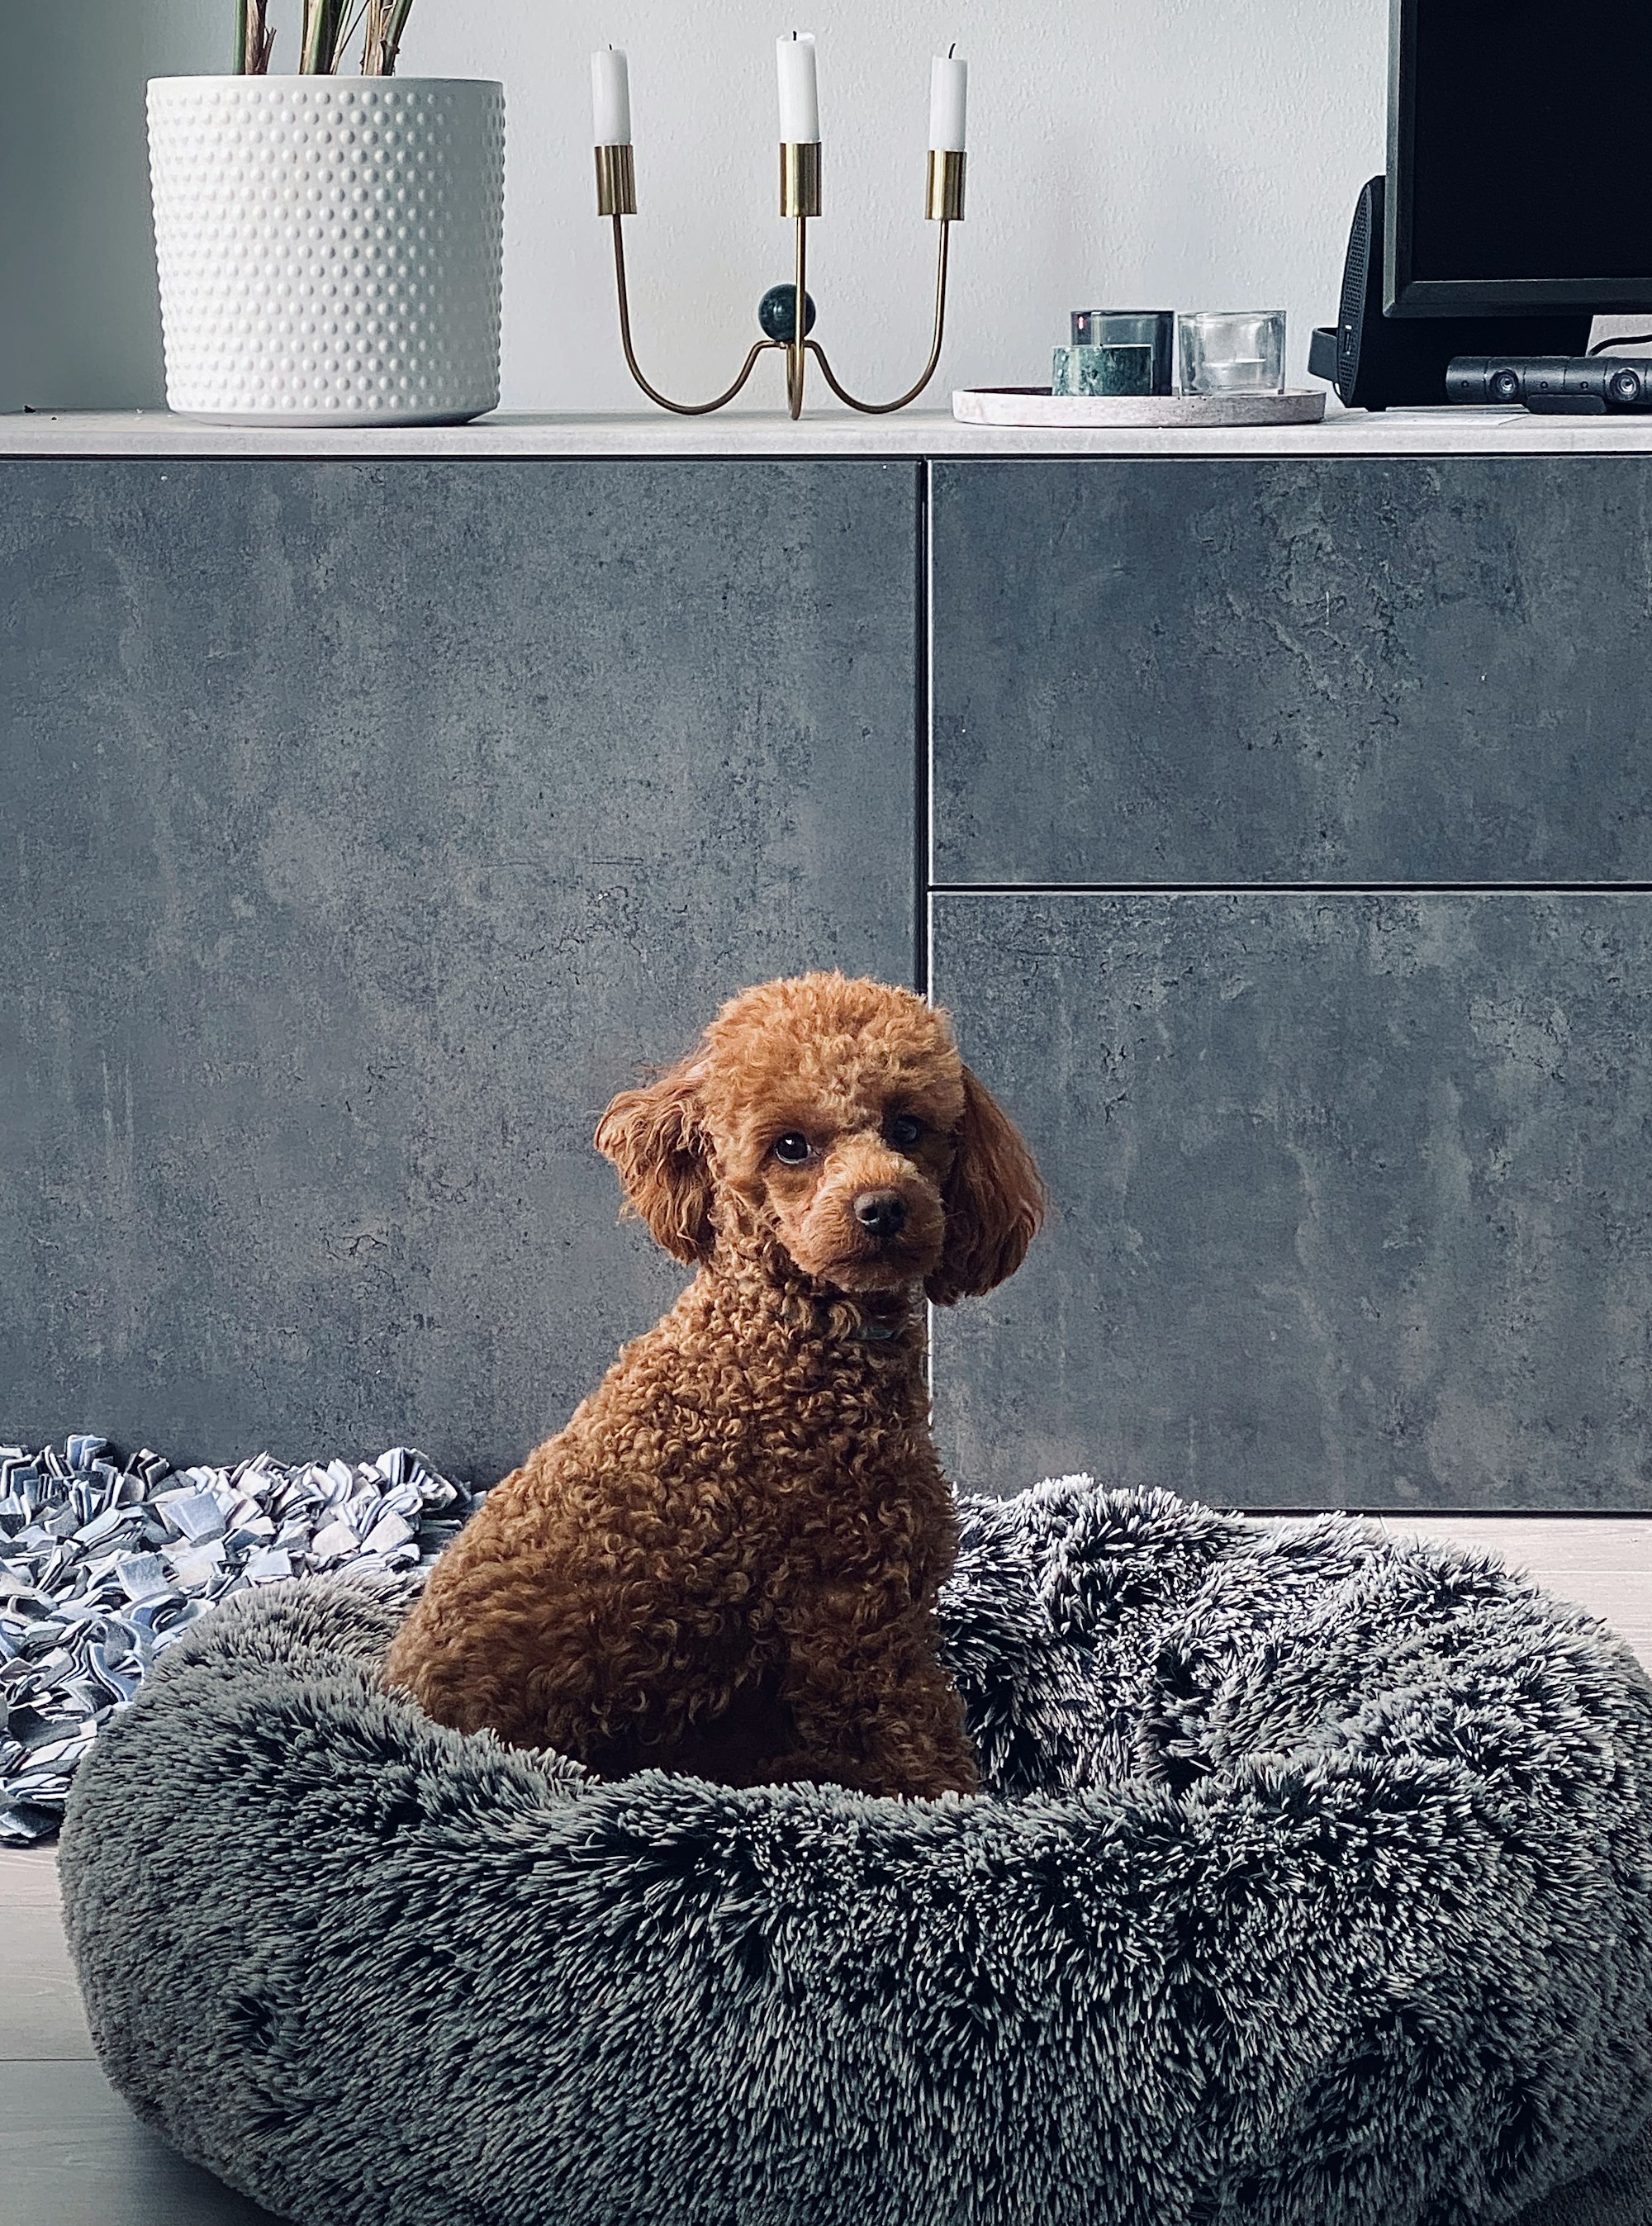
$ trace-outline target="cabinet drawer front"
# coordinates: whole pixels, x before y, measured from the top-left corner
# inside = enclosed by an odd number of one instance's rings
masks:
[[[932,920],[936,994],[954,1013],[966,1054],[1024,1126],[1050,1184],[1056,1212],[1019,1275],[993,1295],[937,1316],[937,1416],[953,1473],[964,1485],[1006,1491],[1073,1469],[1253,1508],[1647,1510],[1652,1496],[1652,898],[1632,894],[1474,894],[941,896]]]
[[[940,462],[933,474],[933,855],[941,885],[1573,882],[1652,881],[1652,458]]]
[[[35,1437],[90,1428],[185,1459],[374,1452],[408,1441],[471,1476],[496,1476],[554,1428],[684,1280],[634,1221],[617,1227],[618,1185],[590,1137],[610,1094],[684,1049],[721,999],[748,981],[816,964],[913,978],[917,467],[905,464],[388,462],[60,462],[0,467],[0,733],[5,760],[0,899],[0,1372],[6,1429]]]

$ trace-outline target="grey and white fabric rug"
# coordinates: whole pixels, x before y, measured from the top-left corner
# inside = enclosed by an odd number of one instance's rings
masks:
[[[156,1658],[202,1614],[235,1594],[305,1574],[384,1573],[427,1565],[486,1496],[438,1473],[420,1451],[397,1447],[356,1466],[339,1460],[285,1466],[264,1453],[233,1466],[180,1469],[147,1448],[122,1460],[102,1437],[86,1433],[36,1450],[0,1446],[0,1846],[37,1841],[56,1831],[74,1771],[110,1715],[130,1702]]]

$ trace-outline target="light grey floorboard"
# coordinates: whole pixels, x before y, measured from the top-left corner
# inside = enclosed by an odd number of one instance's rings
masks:
[[[0,2226],[266,2226],[270,2216],[175,2153],[135,2119],[92,2062],[10,2064],[0,2077]]]
[[[66,1943],[54,1893],[50,1904],[11,1901],[10,1858],[0,1873],[0,1974],[3,1975],[3,2008],[0,2012],[0,2066],[21,2061],[91,2059],[94,2053]]]
[[[62,1928],[54,1850],[45,1848],[0,1851],[0,2226],[257,2226],[270,2216],[181,2157],[135,2119],[97,2064]]]
[[[15,1908],[58,1908],[60,1898],[57,1879],[55,1850],[49,1845],[0,1851],[0,1863],[3,1863],[6,1883],[3,1897],[4,1905]]]

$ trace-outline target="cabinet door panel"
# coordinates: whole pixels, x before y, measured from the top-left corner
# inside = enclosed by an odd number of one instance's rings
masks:
[[[943,885],[1494,884],[1652,880],[1652,457],[1032,461],[936,464],[933,480],[934,878]]]
[[[1652,897],[1482,892],[1387,896],[1190,894],[937,898],[932,923],[936,995],[954,1011],[967,1055],[1022,1122],[1054,1194],[1055,1219],[1009,1284],[936,1320],[937,1417],[954,1475],[966,1485],[1006,1491],[1073,1469],[1253,1508],[1646,1510],[1652,1487]]]
[[[62,461],[5,465],[0,520],[0,732],[4,753],[0,1126],[0,1383],[6,1431],[35,1438],[89,1428],[184,1459],[372,1452],[402,1441],[480,1478],[499,1473],[565,1415],[682,1280],[634,1223],[616,1228],[616,1180],[589,1142],[601,1106],[646,1063],[675,1057],[724,996],[750,980],[819,964],[912,978],[916,467],[872,463],[391,463]]]

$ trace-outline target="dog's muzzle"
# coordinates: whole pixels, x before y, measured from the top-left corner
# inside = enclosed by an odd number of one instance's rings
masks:
[[[905,1226],[908,1214],[905,1201],[898,1192],[886,1190],[861,1192],[853,1199],[851,1210],[855,1224],[873,1237],[881,1239],[897,1237]]]

